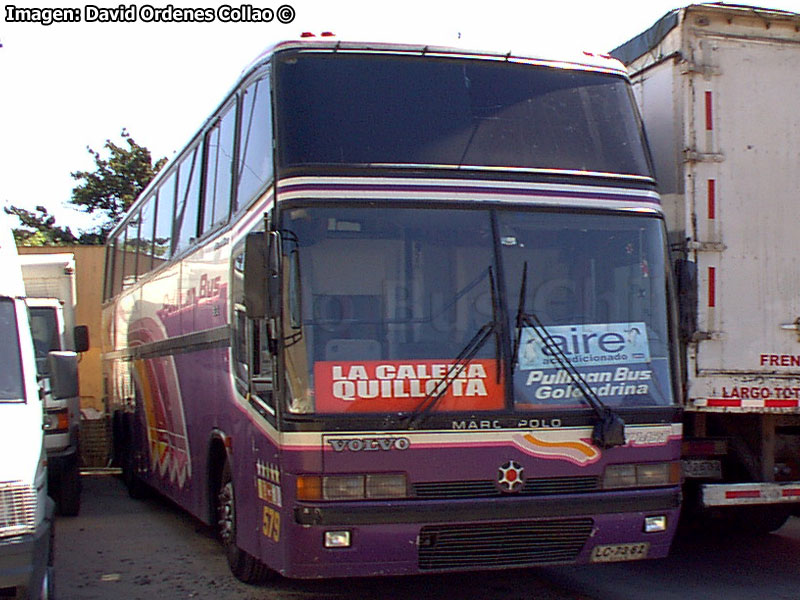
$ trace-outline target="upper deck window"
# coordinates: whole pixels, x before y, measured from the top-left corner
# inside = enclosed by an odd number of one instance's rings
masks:
[[[276,101],[280,167],[286,168],[308,164],[408,164],[549,169],[652,176],[640,125],[627,80],[612,74],[487,60],[375,55],[291,54],[277,60]]]

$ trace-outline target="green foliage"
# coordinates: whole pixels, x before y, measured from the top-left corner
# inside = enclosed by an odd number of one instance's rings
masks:
[[[27,246],[58,245],[67,245],[79,243],[76,237],[69,228],[62,228],[55,225],[55,217],[49,214],[46,208],[42,206],[37,206],[35,211],[30,211],[17,207],[3,208],[7,214],[15,216],[19,219],[21,227],[13,229],[16,245]]]
[[[15,242],[19,245],[37,246],[42,245],[104,244],[108,234],[119,221],[133,202],[166,162],[167,158],[161,158],[153,164],[150,150],[136,143],[124,127],[121,133],[124,144],[118,145],[109,140],[105,141],[104,148],[110,156],[103,158],[99,152],[87,147],[88,152],[92,155],[96,166],[95,171],[77,171],[70,174],[79,184],[73,189],[70,203],[83,212],[103,217],[101,224],[76,236],[68,227],[56,226],[54,217],[42,206],[37,206],[34,212],[14,206],[4,209],[7,214],[14,215],[19,219],[21,227],[14,229]]]
[[[80,171],[71,173],[72,178],[81,183],[74,188],[70,202],[84,212],[91,214],[99,214],[105,217],[105,222],[95,231],[104,241],[111,229],[118,223],[129,207],[167,161],[164,157],[153,164],[150,150],[136,143],[124,127],[120,135],[129,147],[120,146],[107,139],[104,147],[110,155],[108,159],[101,157],[100,153],[87,146],[88,151],[94,158],[96,168],[94,172]]]

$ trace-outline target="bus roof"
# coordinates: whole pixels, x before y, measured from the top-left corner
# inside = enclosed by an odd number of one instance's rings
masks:
[[[244,68],[234,84],[225,94],[210,117],[206,118],[190,139],[188,146],[200,136],[217,111],[228,102],[243,81],[254,71],[264,64],[276,53],[284,51],[308,51],[354,53],[374,53],[378,54],[462,58],[469,58],[525,64],[532,64],[557,68],[595,71],[628,77],[625,67],[619,60],[607,54],[574,51],[570,52],[558,51],[519,52],[492,50],[477,50],[444,45],[428,45],[424,44],[381,41],[369,42],[345,41],[332,34],[325,33],[320,35],[303,34],[302,38],[280,41],[269,46]],[[164,174],[182,158],[184,148],[172,156],[129,208],[126,213],[108,234],[109,241],[126,225],[130,214],[160,182]]]
[[[519,49],[513,50],[490,50],[431,44],[390,42],[363,42],[342,40],[330,34],[318,36],[309,33],[307,38],[281,41],[268,47],[253,60],[242,72],[243,77],[275,53],[288,50],[314,50],[318,51],[383,53],[418,56],[464,57],[525,63],[531,63],[570,69],[595,70],[626,75],[627,73],[621,62],[608,54],[576,51],[567,52],[563,51],[548,52]]]

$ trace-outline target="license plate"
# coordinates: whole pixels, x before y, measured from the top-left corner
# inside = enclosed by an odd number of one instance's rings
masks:
[[[721,461],[715,460],[688,459],[682,461],[683,476],[689,478],[722,479],[721,465]]]
[[[594,546],[590,558],[590,562],[618,562],[645,559],[648,553],[650,544],[643,541],[643,543],[632,543]]]

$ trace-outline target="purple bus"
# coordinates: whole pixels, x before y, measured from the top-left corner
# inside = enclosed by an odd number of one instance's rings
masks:
[[[680,501],[680,379],[664,220],[642,129],[624,70],[614,59],[584,54],[565,60],[427,46],[349,43],[323,37],[278,44],[256,60],[206,123],[146,189],[108,240],[104,311],[105,369],[117,459],[132,496],[153,488],[217,530],[234,575],[246,582],[260,582],[275,574],[298,578],[392,575],[664,558],[676,528]]]

